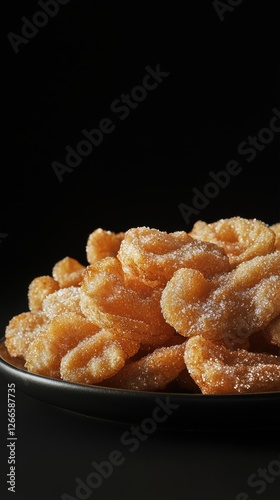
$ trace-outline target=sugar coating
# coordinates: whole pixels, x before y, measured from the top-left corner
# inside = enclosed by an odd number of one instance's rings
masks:
[[[82,341],[75,347],[67,352],[61,361],[60,371],[61,377],[64,380],[81,383],[90,384],[96,384],[116,374],[124,365],[127,359],[132,356],[138,351],[140,346],[139,342],[130,340],[109,331],[101,330],[93,336]]]
[[[280,250],[264,256],[259,256],[238,265],[235,269],[212,279],[207,279],[198,271],[190,269],[181,269],[176,271],[163,290],[161,300],[162,313],[165,318],[178,332],[187,337],[200,334],[208,338],[219,339],[229,336],[244,337],[267,326],[280,312]]]
[[[13,317],[9,322],[6,328],[5,335],[5,345],[11,357],[18,357],[25,359],[28,347],[42,327],[45,325],[48,320],[47,316],[41,311],[27,311]]]
[[[123,232],[117,233],[100,228],[96,228],[89,236],[86,245],[86,252],[87,260],[89,264],[93,264],[98,261],[108,256],[112,257],[116,256],[125,233]]]
[[[78,314],[74,313],[64,313],[50,320],[44,327],[29,346],[26,355],[26,361],[25,366],[28,371],[39,374],[56,378],[60,378],[60,362],[62,357],[71,349],[77,345],[80,341],[97,333],[99,329],[85,318]]]
[[[76,259],[67,256],[59,261],[54,265],[52,270],[52,274],[55,280],[59,283],[59,287],[62,288],[73,286],[78,286],[80,284],[85,266],[83,265]]]
[[[161,390],[165,388],[169,382],[173,381],[181,372],[185,367],[183,355],[185,347],[185,341],[184,343],[167,347],[161,347],[157,348],[152,352],[143,357],[138,360],[129,362],[112,378],[106,381],[106,385],[113,387],[118,387],[136,390],[145,390],[152,391]]]
[[[248,219],[237,216],[216,221],[212,223],[207,223],[201,220],[196,222],[189,233],[193,238],[214,243],[222,247],[228,256],[232,268],[239,264],[259,255],[265,255],[276,250],[276,238],[274,230],[263,222],[256,219]]]
[[[216,343],[199,335],[197,335],[188,340],[185,347],[184,358],[187,368],[192,377],[200,388],[203,394],[221,394],[244,393],[261,392],[280,391],[280,356],[275,356],[271,354],[251,352],[243,349],[231,351],[222,344]]]
[[[270,226],[258,220],[234,217],[209,224],[198,220],[190,233],[179,231],[169,233],[144,226],[117,233],[99,228],[90,233],[86,246],[86,254],[89,264],[84,266],[77,260],[67,256],[53,266],[52,275],[36,277],[28,287],[28,311],[12,317],[5,331],[5,345],[10,356],[24,358],[26,369],[30,372],[75,383],[92,384],[143,391],[182,391],[209,394],[219,394],[279,391],[280,343],[280,272],[279,223]]]
[[[80,287],[76,286],[68,286],[70,287],[60,289],[54,292],[47,295],[43,301],[42,307],[42,311],[47,315],[49,319],[52,319],[59,315],[63,313],[70,312],[74,312],[83,315],[80,305]]]
[[[189,267],[200,270],[207,277],[229,270],[229,260],[223,249],[212,243],[195,240],[184,231],[178,231],[171,233],[166,232],[143,226],[145,227],[133,228],[126,231],[117,256],[121,263],[124,272],[128,278],[141,280],[148,285],[153,287],[164,286],[176,270],[183,267]]]
[[[81,288],[81,296],[80,303],[82,311],[87,318],[101,328],[111,329],[125,336],[128,336],[141,341],[158,335],[168,337],[174,334],[174,328],[167,324],[162,315],[160,304],[161,290],[152,288],[147,286],[142,283],[125,283],[125,278],[120,261],[115,257],[107,257],[92,265],[88,266],[85,272]]]
[[[43,301],[47,295],[59,289],[59,283],[51,276],[45,275],[47,276],[40,276],[33,279],[29,285],[28,290],[28,306],[30,311],[40,311],[42,308]]]

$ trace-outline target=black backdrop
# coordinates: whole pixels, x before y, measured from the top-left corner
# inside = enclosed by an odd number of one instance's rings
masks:
[[[47,4],[51,18],[37,2],[14,3],[6,12],[2,41],[3,53],[2,71],[3,99],[2,115],[1,222],[1,322],[5,325],[11,313],[18,311],[30,280],[39,274],[49,274],[55,262],[67,255],[85,262],[85,245],[89,233],[97,227],[118,231],[137,226],[144,225],[168,231],[190,228],[197,218],[209,221],[235,215],[260,218],[270,224],[279,221],[279,134],[258,133],[269,126],[275,108],[279,110],[279,41],[273,2],[264,5],[247,1],[230,3],[205,1],[170,4],[166,2],[143,2],[132,7],[126,2],[79,2],[72,0],[61,4]],[[96,129],[106,117],[112,122],[90,154],[71,160],[78,166],[69,168],[65,161],[67,146],[76,150],[78,144],[86,138],[82,131]],[[209,188],[210,173],[223,171],[231,160],[238,161],[237,173],[231,176],[224,187]],[[66,165],[69,171],[54,170],[53,161]],[[145,80],[147,68],[160,74]],[[194,200],[195,192],[206,193],[206,199]],[[255,144],[249,145],[249,136],[258,138]],[[152,88],[148,90],[143,89],[143,79]],[[119,102],[127,95],[130,104]]]
[[[58,2],[12,2],[2,8],[2,145],[0,233],[0,252],[1,322],[2,332],[12,316],[27,309],[27,287],[35,276],[50,274],[54,263],[68,255],[86,264],[85,244],[89,233],[98,227],[118,232],[137,226],[150,226],[166,231],[189,230],[197,219],[211,221],[236,215],[251,218],[255,217],[271,224],[280,221],[279,186],[279,133],[280,113],[279,90],[279,31],[275,2],[226,1],[222,2],[191,0],[187,2],[143,1],[138,3],[70,0]],[[74,157],[77,148],[89,148],[89,143],[78,144],[86,138],[84,132],[99,128],[103,126],[103,135],[96,133],[100,143]],[[39,485],[47,473],[30,459],[35,475],[30,481]],[[211,498],[233,498],[225,488],[220,497],[213,481]],[[201,499],[193,492],[191,497],[185,485],[181,498]],[[61,426],[60,416],[50,413],[51,424]],[[72,148],[71,167],[66,162],[67,147]],[[28,411],[21,419],[28,419],[34,409],[25,402]],[[132,498],[132,485],[128,485],[127,496],[122,491],[122,498]],[[112,491],[101,493],[99,498],[114,498]],[[28,498],[50,499],[41,492]],[[61,488],[54,488],[53,498],[60,498]],[[42,408],[44,423],[51,410]],[[31,442],[31,429],[27,427],[26,442]],[[73,474],[64,473],[66,483]],[[24,451],[30,458],[33,449]],[[46,455],[51,454],[45,441]],[[26,499],[19,492],[17,499]]]

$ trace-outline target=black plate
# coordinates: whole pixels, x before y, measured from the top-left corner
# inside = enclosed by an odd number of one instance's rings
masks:
[[[280,399],[280,392],[261,393],[233,395],[209,395],[167,392],[154,392],[113,389],[105,387],[72,383],[29,373],[24,367],[24,361],[9,356],[2,339],[0,343],[0,374],[10,383],[15,383],[16,389],[32,397],[58,407],[87,416],[114,422],[131,423],[139,423],[149,429],[157,427],[203,430],[255,429],[267,427],[280,427],[279,417]]]

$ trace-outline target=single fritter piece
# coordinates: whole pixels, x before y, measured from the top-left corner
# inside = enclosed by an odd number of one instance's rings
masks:
[[[52,293],[60,289],[59,283],[51,276],[45,275],[43,276],[39,276],[33,279],[29,285],[27,294],[28,298],[28,306],[30,311],[38,311],[42,310],[42,305],[45,297]]]
[[[101,329],[107,329],[141,342],[146,342],[158,336],[167,339],[169,336],[174,334],[174,328],[167,324],[162,314],[160,305],[161,289],[153,289],[140,282],[131,284],[126,284],[124,275],[120,261],[114,257],[107,257],[91,265],[88,266],[84,274],[83,280],[81,284],[81,295],[80,302],[82,311],[87,318],[94,323]]]
[[[229,258],[231,267],[234,267],[242,262],[249,260],[254,257],[273,252],[276,248],[275,243],[276,239],[275,234],[269,226],[260,220],[254,219],[248,219],[237,216],[232,218],[221,219],[212,223],[207,223],[203,221],[197,221],[194,225],[192,229],[188,234],[197,239],[214,243],[218,245],[224,249]]]
[[[135,361],[128,361],[124,367],[112,378],[106,381],[106,386],[117,388],[129,389],[141,391],[153,391],[162,390],[180,374],[185,367],[185,364],[183,356],[185,347],[185,342],[180,344],[174,345],[167,347],[161,347],[157,348],[152,352],[141,358]]]
[[[228,338],[232,340],[236,337],[244,338],[254,332],[264,328],[280,313],[280,251],[276,251],[265,256],[259,256],[240,264],[230,272],[224,274],[209,280],[205,278],[201,272],[191,269],[181,269],[176,271],[165,287],[162,293],[161,303],[163,315],[168,323],[174,327],[182,336],[189,337],[199,334],[212,339],[219,339]]]
[[[60,375],[63,380],[79,383],[92,384],[99,383],[116,374],[124,365],[127,359],[134,355],[138,350],[140,346],[139,342],[132,340],[105,330],[101,330],[94,335],[79,342],[77,346],[69,350],[66,355],[62,358],[60,368]]]
[[[280,391],[280,356],[264,353],[248,352],[247,350],[239,349],[232,351],[228,349],[223,345],[205,338],[200,335],[197,335],[188,340],[185,347],[184,358],[186,366],[191,376],[200,388],[203,394],[219,394],[250,393]]]
[[[28,347],[42,327],[47,323],[48,317],[41,311],[28,311],[12,317],[7,326],[5,332],[5,345],[10,356],[13,357],[19,357],[25,360]]]
[[[117,255],[127,279],[136,279],[141,281],[147,285],[153,287],[159,287],[164,286],[176,270],[183,267],[188,267],[200,270],[206,277],[210,277],[217,273],[221,273],[229,270],[229,260],[222,248],[212,243],[195,240],[184,231],[180,231],[169,233],[155,229],[146,227],[130,228],[126,232]]]
[[[73,348],[82,340],[95,334],[99,331],[98,327],[82,316],[74,313],[64,313],[49,321],[46,325],[29,345],[26,355],[26,361],[25,366],[29,372],[51,377],[56,378],[60,378],[60,362],[62,358],[69,350]]]
[[[52,271],[53,278],[59,283],[59,288],[65,288],[71,286],[78,286],[80,284],[85,266],[81,264],[78,260],[67,256],[55,264]]]
[[[98,228],[89,235],[86,246],[86,250],[87,260],[89,264],[93,264],[98,261],[108,256],[112,257],[116,256],[120,246],[122,240],[124,236],[124,232],[117,233],[99,228]]]

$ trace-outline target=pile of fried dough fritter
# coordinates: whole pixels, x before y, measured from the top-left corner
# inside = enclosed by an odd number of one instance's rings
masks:
[[[235,216],[208,223],[201,220],[196,221],[190,231],[167,232],[147,227],[134,227],[119,233],[97,227],[88,237],[85,248],[87,266],[69,255],[54,264],[50,274],[36,277],[30,283],[28,289],[28,310],[12,317],[5,329],[5,346],[10,356],[23,359],[25,368],[29,372],[69,382],[141,391],[166,391],[207,394],[224,394],[280,391],[280,223],[269,225],[262,221]]]

